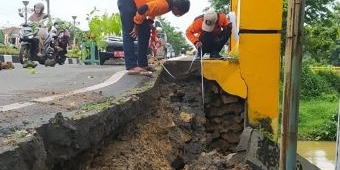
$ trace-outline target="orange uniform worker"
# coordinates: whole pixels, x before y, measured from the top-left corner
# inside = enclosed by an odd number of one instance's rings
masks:
[[[190,7],[190,0],[117,0],[118,8],[120,12],[121,21],[122,25],[123,41],[123,47],[125,60],[125,64],[128,74],[140,74],[144,75],[155,68],[148,66],[147,55],[148,46],[150,37],[150,27],[153,23],[153,19],[157,16],[162,15],[171,11],[176,16],[181,16],[188,12]],[[134,41],[138,37],[138,53],[136,56],[134,45]]]
[[[212,10],[208,10],[205,14],[200,16],[196,17],[192,24],[187,28],[186,32],[186,36],[195,46],[197,50],[196,58],[200,58],[202,56],[206,53],[210,53],[210,58],[219,58],[223,57],[219,54],[224,45],[226,44],[229,39],[231,34],[232,25],[225,13],[218,13]],[[202,49],[202,54],[200,53]]]
[[[154,57],[158,56],[157,55],[157,51],[158,47],[162,45],[162,41],[160,41],[160,40],[157,36],[157,32],[156,28],[155,28],[151,30],[150,38],[149,47],[151,50],[153,58]]]

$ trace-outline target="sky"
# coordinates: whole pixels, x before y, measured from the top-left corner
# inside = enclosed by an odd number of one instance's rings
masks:
[[[72,16],[77,16],[76,21],[78,23],[78,27],[84,30],[88,29],[86,18],[88,13],[94,9],[94,6],[101,11],[96,14],[101,15],[105,12],[109,14],[114,13],[118,13],[117,0],[50,0],[50,11],[52,18],[60,18],[66,21],[73,22]],[[202,14],[205,8],[209,7],[210,3],[206,0],[191,0],[191,7],[189,12],[181,17],[175,17],[171,12],[162,16],[173,26],[179,29],[180,31],[185,32],[186,29],[191,23],[195,17]],[[21,0],[0,0],[0,28],[15,26],[19,26],[20,24],[24,22],[24,18],[19,17],[18,12],[18,8],[25,8]],[[47,6],[45,1],[41,0],[29,0],[28,8],[33,8],[34,4],[41,2],[45,5],[45,13],[47,13]],[[192,2],[199,1],[199,3],[192,3]]]

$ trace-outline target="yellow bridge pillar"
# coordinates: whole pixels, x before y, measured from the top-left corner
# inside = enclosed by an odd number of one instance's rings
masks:
[[[279,84],[280,62],[281,27],[282,21],[283,0],[232,0],[232,9],[239,17],[238,21],[239,33],[238,49],[234,49],[238,51],[241,74],[245,81],[248,89],[247,106],[249,123],[263,127],[268,123],[270,123],[273,129],[273,133],[276,134],[277,132],[279,116]]]
[[[280,63],[280,53],[281,31],[283,0],[232,0],[231,4],[233,13],[234,11],[238,22],[236,26],[239,37],[237,41],[232,34],[231,41],[231,45],[232,53],[237,54],[239,63],[235,67],[235,64],[231,64],[226,61],[220,61],[216,62],[210,61],[203,61],[204,70],[204,78],[216,80],[224,90],[232,94],[237,95],[246,99],[247,107],[247,116],[250,124],[257,127],[261,127],[270,132],[277,138],[277,134],[279,115],[279,85]],[[239,74],[238,78],[233,72]],[[226,71],[216,71],[216,69],[222,70]],[[240,78],[244,82],[240,83]],[[221,63],[227,62],[225,65]]]

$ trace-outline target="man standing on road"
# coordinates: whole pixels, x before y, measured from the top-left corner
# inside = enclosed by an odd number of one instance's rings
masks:
[[[205,14],[200,16],[196,17],[192,24],[187,28],[186,32],[186,36],[195,46],[197,50],[196,58],[200,58],[202,56],[206,53],[210,53],[210,59],[217,59],[223,57],[219,53],[230,38],[232,26],[231,22],[227,18],[226,14],[222,13],[218,13],[212,10],[208,10]]]
[[[149,66],[148,67],[147,53],[150,36],[150,28],[153,23],[153,19],[157,16],[162,15],[171,11],[176,16],[181,16],[188,12],[190,7],[190,0],[118,0],[118,8],[120,12],[121,21],[122,25],[123,43],[123,47],[125,60],[125,64],[128,74],[150,75],[149,71],[154,71],[155,69]],[[138,36],[138,56],[135,55],[134,41]]]

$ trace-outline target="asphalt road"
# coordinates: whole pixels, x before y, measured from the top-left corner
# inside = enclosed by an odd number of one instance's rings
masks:
[[[0,70],[0,147],[1,145],[1,138],[5,137],[17,130],[34,128],[45,124],[59,112],[67,117],[71,116],[83,106],[88,103],[92,103],[110,97],[116,97],[131,89],[141,86],[144,82],[149,81],[149,77],[137,75],[128,75],[124,65],[85,65],[73,64],[57,65],[54,67],[46,67],[42,65],[38,65],[35,69],[23,69],[20,64],[15,64],[15,69],[9,70]],[[186,56],[174,58],[174,60],[179,60],[186,59]],[[157,78],[157,73],[154,74],[155,78]]]
[[[116,72],[124,70],[124,66],[110,66],[88,65],[57,65],[54,67],[46,67],[39,65],[34,69],[24,69],[17,63],[14,70],[0,70],[0,106],[7,105],[13,103],[27,101],[34,98],[44,97],[50,94],[57,94],[95,85],[103,82],[111,77]]]
[[[45,123],[58,112],[62,112],[66,114],[78,108],[85,103],[90,103],[105,97],[114,97],[122,93],[139,85],[139,83],[149,78],[144,76],[132,75],[126,75],[125,65],[83,65],[73,64],[57,65],[54,67],[46,67],[42,65],[38,65],[35,69],[23,69],[20,64],[15,64],[15,69],[11,70],[0,70],[0,139],[13,131],[13,129],[25,129],[35,127]]]

